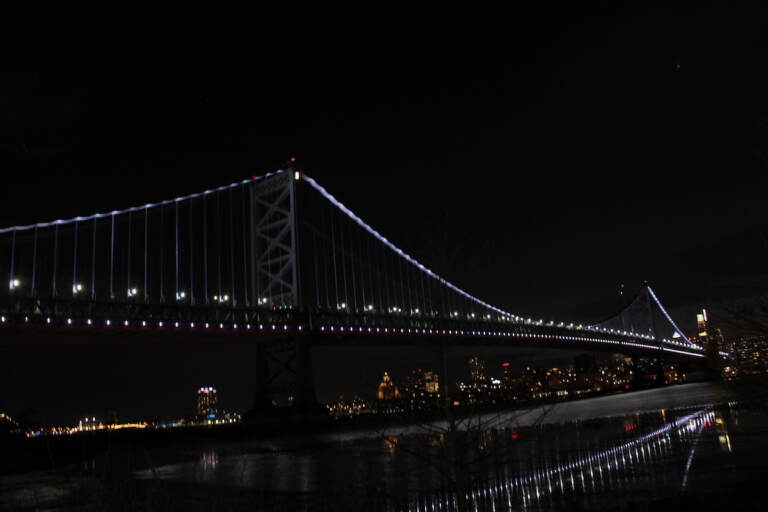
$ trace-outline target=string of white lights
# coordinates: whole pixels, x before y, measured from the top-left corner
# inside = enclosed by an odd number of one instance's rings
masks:
[[[324,197],[337,207],[351,219],[385,245],[424,273],[455,292],[476,303],[501,315],[512,318],[519,321],[522,317],[493,306],[472,295],[441,277],[406,253],[396,246],[385,237],[366,223],[331,194],[323,187],[310,177],[303,174],[299,177],[309,184]]]
[[[126,209],[103,213],[98,213],[87,216],[80,216],[68,219],[60,219],[52,221],[20,226],[9,227],[0,229],[0,234],[18,231],[23,231],[38,228],[44,228],[59,225],[63,225],[97,219],[134,212],[138,212],[155,207],[173,204],[227,190],[241,186],[264,179],[282,172],[282,169],[278,171],[247,179],[236,182],[213,189],[206,190],[202,192],[176,198],[155,203],[149,203],[144,205],[131,207]]]
[[[670,323],[678,334],[682,337],[682,339],[687,341],[688,338],[677,325],[672,319],[660,302],[650,286],[647,287],[647,288],[651,296],[654,300],[666,318]]]

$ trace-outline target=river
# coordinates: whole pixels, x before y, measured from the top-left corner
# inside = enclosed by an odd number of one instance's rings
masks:
[[[186,453],[185,461],[132,472],[134,481],[164,496],[174,496],[175,503],[219,503],[223,510],[388,510],[431,511],[476,510],[608,510],[632,503],[647,506],[697,503],[698,509],[761,499],[761,485],[768,473],[765,457],[768,453],[767,418],[763,410],[743,406],[732,391],[712,383],[698,383],[562,403],[528,410],[470,417],[455,428],[439,423],[255,441],[233,447],[207,442]],[[0,506],[14,504],[31,509],[29,486],[57,487],[44,475],[19,476],[0,478],[10,491],[0,493]]]

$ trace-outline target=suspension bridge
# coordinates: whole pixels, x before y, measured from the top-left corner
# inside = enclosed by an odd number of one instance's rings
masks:
[[[323,344],[410,344],[521,345],[695,358],[705,357],[703,348],[689,341],[648,286],[622,311],[598,324],[525,318],[488,303],[457,286],[420,263],[365,222],[308,175],[291,167],[185,197],[92,215],[0,229],[0,273],[6,286],[0,287],[0,343],[107,343],[111,340],[142,342],[214,340],[256,343],[266,347],[288,340],[298,348],[288,362],[279,363],[301,375],[305,391],[311,394],[311,346]],[[259,375],[270,375],[268,353],[259,362]]]

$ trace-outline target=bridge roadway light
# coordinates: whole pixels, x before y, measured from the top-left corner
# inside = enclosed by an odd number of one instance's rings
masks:
[[[77,295],[79,293],[83,291],[83,285],[80,283],[75,283],[74,285],[73,283],[72,291],[73,295]]]
[[[19,279],[12,278],[9,282],[9,288],[11,291],[15,290],[19,287],[21,283]]]
[[[176,293],[176,300],[179,301],[183,300],[186,298],[186,294],[184,291],[180,291]]]
[[[138,289],[136,288],[130,288],[127,293],[128,297],[134,297],[138,295]]]

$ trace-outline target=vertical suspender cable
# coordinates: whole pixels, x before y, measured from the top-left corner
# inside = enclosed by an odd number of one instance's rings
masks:
[[[370,267],[371,273],[371,289],[378,293],[378,303],[374,305],[380,313],[383,309],[382,292],[383,291],[380,285],[379,286],[381,268],[378,259],[376,247],[377,241],[372,237],[366,237],[369,250],[370,257],[372,261],[372,266]],[[374,297],[375,293],[372,292],[372,303],[376,302]]]
[[[74,230],[73,253],[73,263],[72,284],[72,288],[73,296],[76,292],[77,280],[77,272],[78,240],[78,236],[79,222],[76,220],[74,223]]]
[[[406,312],[409,307],[409,303],[407,305],[405,296],[406,290],[404,275],[403,270],[403,261],[396,252],[392,252],[395,263],[398,268],[399,273],[400,277],[400,281],[402,305],[402,312]]]
[[[52,297],[57,298],[57,288],[56,284],[57,276],[58,252],[58,238],[59,224],[56,224],[54,231],[54,254],[53,265],[52,288]]]
[[[115,232],[115,214],[113,213],[111,217],[110,250],[110,275],[109,284],[110,296],[110,300],[114,300],[114,254]]]
[[[362,242],[363,234],[362,230],[358,229],[356,225],[353,225],[353,228],[355,228],[358,234],[359,263],[360,269],[360,273],[361,293],[363,308],[364,310],[366,308],[367,302],[365,282],[365,266],[369,263],[363,254]]]
[[[247,263],[248,259],[247,226],[247,221],[248,217],[246,213],[247,208],[246,205],[246,185],[240,185],[242,205],[241,214],[241,220],[243,244],[243,249],[242,253],[243,257],[243,270],[244,298],[246,307],[250,307],[248,279],[248,267]]]
[[[420,302],[422,310],[422,314],[426,314],[428,310],[426,300],[426,292],[424,284],[424,280],[425,278],[424,274],[420,269],[416,268],[417,278],[421,287],[421,293]]]
[[[328,238],[324,237],[321,240],[323,255],[324,277],[324,281],[326,304],[326,308],[330,311],[331,309],[330,294],[330,272],[328,244]],[[325,229],[327,224],[325,215],[324,202],[318,199],[319,218],[321,223],[320,230],[321,233],[325,233]]]
[[[256,204],[255,198],[256,192],[254,184],[252,183],[248,185],[249,189],[249,225],[251,268],[252,292],[254,304],[260,307],[266,304],[263,295],[260,283],[261,278],[260,265],[261,256],[259,252],[261,242],[255,233],[257,224],[255,217],[258,210]]]
[[[221,222],[220,193],[217,191],[216,198],[216,225],[217,257],[218,290],[218,301],[220,304],[222,300],[222,285],[221,262]]]
[[[174,201],[174,232],[175,244],[174,251],[175,279],[175,283],[174,298],[178,301],[180,297],[179,270],[179,201]]]
[[[9,284],[8,282],[9,290],[13,291],[15,288],[13,281],[14,281],[14,271],[15,257],[16,235],[16,230],[14,229],[12,233],[12,239],[10,260],[9,279]]]
[[[229,190],[229,217],[230,239],[230,260],[231,282],[231,291],[232,305],[233,307],[237,306],[236,290],[235,285],[235,272],[234,239],[233,212],[233,200],[232,187]]]
[[[96,278],[96,267],[97,265],[96,260],[97,238],[97,224],[98,218],[94,216],[93,223],[92,245],[91,264],[91,300],[95,300],[96,296],[96,290],[95,286]]]
[[[149,298],[148,275],[148,214],[149,210],[146,206],[144,212],[144,240],[143,244],[144,252],[144,261],[143,265],[144,279],[143,289],[144,301],[148,302]]]
[[[335,297],[336,303],[334,307],[338,308],[340,303],[339,298],[339,288],[337,267],[336,254],[335,231],[334,227],[333,214],[333,205],[329,203],[329,217],[331,229],[331,243],[333,264],[334,278],[334,283]]]
[[[207,226],[208,222],[207,205],[207,194],[203,196],[203,270],[204,286],[203,290],[204,296],[204,303],[209,305],[208,273],[208,247]]]
[[[32,264],[31,293],[34,298],[36,295],[36,270],[37,250],[38,232],[38,228],[36,225],[34,229],[33,240],[33,255]]]
[[[387,312],[391,312],[394,300],[393,287],[391,290],[390,285],[393,285],[394,276],[394,272],[390,273],[389,268],[387,254],[387,248],[384,243],[378,241],[379,252],[381,256],[381,268],[379,276],[383,284],[382,288],[383,288],[385,295],[385,303],[384,307]]]
[[[127,246],[127,275],[126,286],[128,291],[125,293],[133,293],[129,292],[132,288],[131,276],[132,256],[131,252],[132,248],[132,211],[128,211]]]
[[[353,309],[354,313],[358,311],[356,283],[356,279],[355,275],[356,271],[355,267],[354,242],[354,238],[352,220],[345,215],[341,217],[344,222],[345,218],[349,228],[349,244],[350,266],[351,279],[352,283]]]
[[[314,274],[313,278],[315,283],[315,304],[316,308],[320,309],[319,277],[318,255],[317,244],[318,231],[314,229],[310,230],[312,236],[313,248],[313,252]],[[315,215],[315,208],[312,208],[312,212],[311,217],[315,219],[320,217]],[[317,228],[316,226],[313,227]]]
[[[165,303],[165,297],[164,292],[165,288],[164,283],[165,266],[164,249],[165,230],[164,215],[164,206],[161,202],[160,207],[160,229],[159,250],[160,254],[159,271],[159,299],[161,303]]]
[[[343,220],[343,216],[339,215],[340,222],[339,223],[339,234],[341,239],[339,248],[340,256],[342,260],[342,264],[341,265],[344,289],[344,292],[342,301],[348,308],[349,304],[349,300],[347,284],[347,280],[346,263],[345,254],[346,250],[344,237]]]
[[[405,269],[405,277],[408,293],[408,300],[410,304],[409,307],[412,312],[417,308],[413,307],[418,305],[418,302],[414,300],[412,287],[411,282],[412,280],[411,275],[413,271],[411,264],[405,260],[401,257],[403,261],[403,265]]]
[[[189,202],[189,262],[190,276],[189,280],[190,286],[190,304],[194,305],[195,301],[194,294],[195,290],[194,285],[194,239],[193,232],[194,228],[193,226],[194,212],[193,207],[194,199],[190,197]]]

